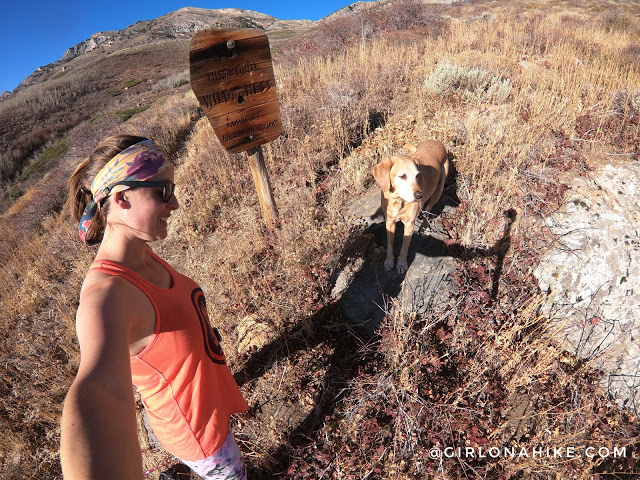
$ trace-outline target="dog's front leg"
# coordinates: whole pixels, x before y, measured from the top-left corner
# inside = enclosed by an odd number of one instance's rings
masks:
[[[408,267],[407,258],[409,245],[413,234],[414,226],[414,222],[403,222],[404,226],[403,239],[402,245],[398,260],[396,269],[399,274],[403,274],[407,271]]]
[[[386,258],[384,264],[385,271],[389,271],[393,269],[394,265],[394,256],[393,254],[396,223],[395,219],[387,218],[386,223],[387,237]]]

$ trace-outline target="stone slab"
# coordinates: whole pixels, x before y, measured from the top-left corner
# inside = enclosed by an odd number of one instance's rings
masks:
[[[344,315],[352,324],[360,326],[367,334],[372,334],[386,314],[391,312],[393,308],[401,308],[406,311],[422,313],[437,303],[446,301],[450,274],[455,267],[454,259],[446,256],[444,242],[426,228],[419,220],[409,248],[407,273],[401,275],[394,270],[385,272],[381,256],[380,261],[359,261],[346,267],[338,277],[332,295],[339,300],[339,304]],[[357,222],[363,222],[366,226],[365,235],[371,235],[377,247],[383,250],[386,246],[386,232],[383,215],[380,209],[380,190],[373,188],[351,205],[347,214]],[[396,233],[394,247],[397,258],[402,241],[402,224],[399,222]]]

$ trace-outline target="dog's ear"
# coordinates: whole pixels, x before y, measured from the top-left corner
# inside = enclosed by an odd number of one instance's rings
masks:
[[[385,159],[373,167],[373,174],[374,178],[379,185],[381,189],[385,192],[389,191],[391,187],[390,172],[394,162],[390,159]]]
[[[417,146],[416,148],[413,144],[407,143],[403,146],[403,148],[408,151],[406,152],[410,155],[413,155],[417,150]]]

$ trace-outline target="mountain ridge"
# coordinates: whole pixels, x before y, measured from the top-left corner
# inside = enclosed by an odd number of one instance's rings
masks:
[[[156,41],[180,38],[189,38],[198,31],[206,28],[255,28],[267,32],[272,31],[309,28],[318,22],[310,20],[281,20],[269,15],[254,11],[233,8],[211,9],[192,7],[184,7],[154,19],[138,21],[121,30],[111,30],[96,32],[86,39],[68,48],[59,60],[39,67],[27,77],[11,92],[3,92],[3,99],[29,86],[47,80],[57,73],[65,71],[66,64],[81,56],[98,52],[107,54],[114,53],[123,49]]]

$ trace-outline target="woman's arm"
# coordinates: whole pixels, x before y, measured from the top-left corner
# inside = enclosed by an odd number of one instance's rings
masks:
[[[138,441],[135,405],[129,360],[129,334],[132,317],[125,280],[102,274],[103,278],[86,286],[83,290],[76,320],[76,325],[81,357],[78,373],[67,395],[63,408],[61,438],[61,463],[65,480],[86,479],[98,480],[107,479],[139,480],[143,478],[142,458]]]

